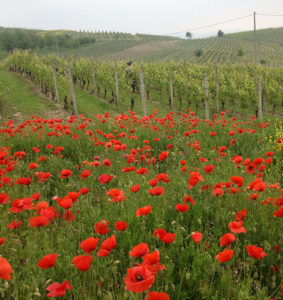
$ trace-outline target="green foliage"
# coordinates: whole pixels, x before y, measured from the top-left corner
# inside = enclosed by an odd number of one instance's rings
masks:
[[[240,57],[244,56],[244,51],[240,48],[237,53],[238,56]]]
[[[195,54],[196,57],[198,58],[202,56],[203,54],[203,50],[201,49],[196,49]]]
[[[220,30],[219,30],[217,34],[218,37],[223,37],[224,36],[224,32]]]

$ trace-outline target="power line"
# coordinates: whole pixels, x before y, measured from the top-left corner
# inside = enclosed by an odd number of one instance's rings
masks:
[[[257,13],[257,15],[266,16],[270,16],[279,17],[283,17],[283,15],[271,14],[261,14]]]
[[[240,18],[236,18],[224,21],[213,24],[191,29],[181,31],[167,34],[167,35],[171,35],[180,33],[187,32],[195,31],[207,28],[212,27],[223,24],[232,22],[238,20],[239,20],[250,17],[254,14],[248,14],[250,15],[239,17]]]

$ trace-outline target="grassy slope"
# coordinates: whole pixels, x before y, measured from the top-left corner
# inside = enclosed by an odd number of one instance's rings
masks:
[[[208,62],[221,64],[224,63],[248,63],[253,62],[253,31],[245,32],[232,34],[228,34],[221,38],[196,39],[190,40],[182,40],[170,37],[137,34],[133,35],[122,34],[120,39],[113,39],[112,35],[108,33],[101,33],[97,38],[97,43],[76,49],[60,49],[60,55],[91,56],[97,59],[107,59],[111,60],[115,59],[130,60],[181,60],[183,59],[193,61],[197,63],[206,63]],[[259,60],[265,60],[268,65],[283,64],[283,28],[272,28],[257,31],[258,49],[258,56]],[[195,49],[203,49],[203,54],[199,59],[195,55]],[[38,51],[41,54],[47,54],[56,50],[54,49],[43,49]],[[239,57],[237,54],[239,49],[243,50],[245,56]],[[6,54],[0,52],[0,59]]]
[[[17,120],[19,122],[23,120],[28,116],[33,114],[37,115],[39,114],[44,117],[51,117],[51,113],[55,116],[62,115],[61,109],[52,102],[48,100],[41,97],[35,87],[31,85],[28,81],[13,74],[7,71],[0,70],[0,91],[1,115],[4,120],[11,119]]]
[[[63,110],[62,103],[57,105],[52,101],[41,96],[38,89],[31,83],[27,80],[8,71],[0,70],[0,114],[4,120],[13,119],[18,123],[25,120],[25,118],[31,115],[40,115],[41,117],[56,118],[62,118],[66,119],[71,113],[71,111],[67,112]],[[121,95],[119,106],[116,108],[114,104],[110,104],[108,100],[106,100],[95,98],[90,94],[77,88],[75,88],[78,110],[80,114],[83,114],[88,117],[92,117],[98,114],[102,114],[107,112],[114,113],[126,113],[130,107],[130,95],[125,96]],[[154,109],[158,108],[161,113],[165,113],[169,112],[169,107],[157,103],[147,102],[147,113],[149,114],[153,113]],[[141,101],[139,95],[133,95],[135,102],[135,110],[138,115],[142,115]]]
[[[242,33],[228,34],[221,38],[216,37],[214,38],[203,39],[183,40],[166,37],[143,35],[136,35],[134,40],[111,40],[99,41],[92,45],[78,49],[63,51],[61,52],[67,55],[83,55],[92,56],[99,59],[114,59],[114,58],[126,60],[168,60],[166,61],[184,59],[200,63],[206,63],[208,62],[221,64],[224,63],[249,63],[253,61],[253,32],[240,32]],[[283,48],[282,44],[283,28],[278,28],[274,29],[257,30],[258,49],[258,58],[265,60],[267,64],[279,64],[283,63]],[[195,55],[195,49],[203,49],[203,54],[199,59]],[[243,49],[244,56],[238,57],[238,49]]]

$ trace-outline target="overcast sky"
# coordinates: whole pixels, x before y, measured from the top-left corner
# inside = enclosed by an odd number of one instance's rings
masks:
[[[60,29],[83,30],[97,31],[101,30],[137,33],[162,34],[167,34],[180,31],[184,31],[199,27],[208,25],[252,14],[254,10],[259,13],[274,14],[283,14],[283,0],[192,0],[88,0],[0,0],[0,26],[9,27],[19,27],[41,29]],[[195,35],[207,35],[220,29],[226,32],[234,31],[251,30],[253,27],[253,17],[248,18],[217,26],[196,31],[191,32]],[[273,27],[283,26],[283,17],[279,17],[257,16],[258,28]]]

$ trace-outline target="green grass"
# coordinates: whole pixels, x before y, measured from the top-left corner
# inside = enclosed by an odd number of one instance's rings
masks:
[[[45,99],[41,97],[35,87],[28,81],[8,71],[0,70],[0,93],[1,113],[3,120],[12,119],[17,120],[18,122],[29,116],[33,114],[38,115],[46,116],[50,113],[54,112],[54,113],[58,112],[58,107],[50,100]]]

